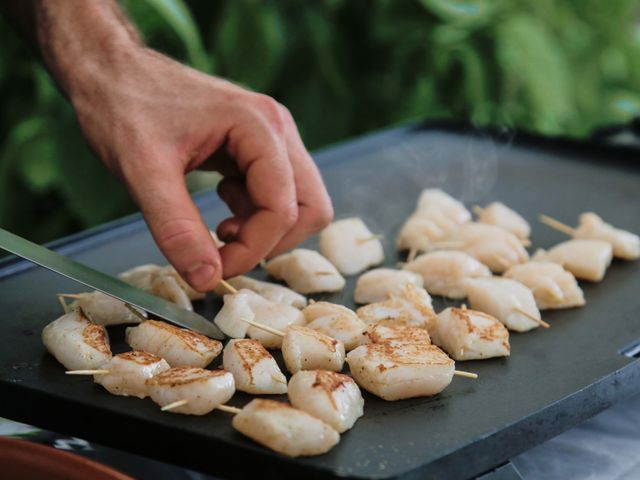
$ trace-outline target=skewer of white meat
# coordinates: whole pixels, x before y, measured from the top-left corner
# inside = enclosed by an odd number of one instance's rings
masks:
[[[542,320],[533,295],[530,289],[519,282],[506,278],[492,277],[475,279],[467,281],[467,295],[471,308],[488,314],[500,320],[508,329],[520,332],[524,332],[541,326],[548,328],[549,324]]]
[[[237,290],[247,289],[252,291],[272,302],[284,304],[292,306],[296,308],[304,308],[307,304],[307,299],[302,295],[285,286],[274,283],[257,280],[247,276],[238,276],[228,279],[226,282]],[[228,289],[220,284],[215,291],[216,294],[221,295],[228,293]]]
[[[526,262],[530,257],[521,242],[514,234],[494,225],[478,223],[467,223],[457,228],[448,240],[452,244],[459,242],[460,246],[452,246],[452,249],[461,250],[469,254],[487,266],[495,273],[502,273],[513,265]]]
[[[273,357],[257,340],[249,339],[231,339],[224,348],[223,355],[223,368],[234,376],[236,390],[258,395],[263,394],[283,394],[287,392],[287,381]]]
[[[574,228],[545,215],[540,215],[540,221],[545,224],[575,239],[590,239],[603,240],[608,242],[612,245],[613,253],[615,257],[627,260],[634,260],[640,258],[640,237],[634,233],[614,227],[606,222],[596,214],[592,212],[587,212],[580,215],[579,220],[579,225]]]
[[[291,288],[298,293],[305,294],[324,292],[333,292],[341,290],[345,285],[345,280],[332,263],[316,251],[305,249],[296,249],[290,252],[280,255],[267,262],[265,266],[267,272],[275,278],[282,280]]]
[[[403,269],[421,275],[424,287],[430,294],[443,296],[460,300],[466,296],[466,280],[474,278],[491,277],[491,272],[488,267],[472,256],[462,251],[448,250],[439,250],[420,255],[414,260],[404,265]]]
[[[46,326],[42,332],[42,341],[47,350],[63,365],[69,370],[75,370],[98,369],[112,357],[107,331],[104,326],[93,323],[85,316],[81,309],[75,309],[63,315]]]
[[[419,213],[427,210],[436,209],[445,216],[453,221],[457,224],[462,224],[471,221],[471,214],[462,203],[445,192],[440,189],[434,188],[429,189],[424,189],[421,193],[417,203],[416,212]]]
[[[175,367],[155,375],[146,381],[149,395],[154,402],[161,406],[163,411],[192,415],[205,415],[229,400],[235,392],[234,379],[232,374],[223,370],[209,370],[193,367]]]
[[[423,328],[414,327],[403,325],[395,325],[375,324],[367,329],[366,334],[370,343],[400,343],[423,344],[431,344],[431,339],[427,330]]]
[[[272,302],[249,290],[236,290],[232,287],[228,286],[231,292],[223,297],[224,305],[215,317],[214,322],[225,334],[233,338],[243,338],[247,335],[259,341],[265,348],[281,348],[282,338],[267,331],[253,326],[251,322],[256,322],[262,325],[278,330],[284,330],[290,325],[301,325],[305,323],[304,316],[300,310],[288,305]]]
[[[291,457],[320,455],[327,452],[340,441],[340,437],[336,430],[320,419],[304,411],[282,402],[263,399],[254,399],[241,409],[226,406],[225,411],[235,414],[232,424],[235,429],[260,444],[270,449]]]
[[[500,202],[494,202],[484,207],[474,206],[473,210],[478,217],[477,222],[487,224],[494,225],[512,233],[526,244],[528,240],[531,230],[529,223],[518,213]]]
[[[367,327],[365,323],[351,310],[343,306],[327,302],[314,302],[306,307],[302,311],[307,322],[306,326],[319,332],[344,342],[345,351],[349,351],[366,342],[366,338],[364,334]]]
[[[593,239],[575,239],[560,243],[547,251],[541,249],[537,250],[532,258],[533,262],[543,261],[556,263],[561,265],[579,279],[593,282],[597,282],[603,279],[607,269],[611,263],[613,250],[611,245],[608,241]]]
[[[509,356],[510,352],[509,335],[507,328],[495,317],[482,312],[464,308],[450,307],[439,313],[435,326],[431,331],[433,343],[442,348],[456,361],[485,359],[495,357]]]
[[[148,352],[163,358],[173,367],[187,366],[194,367],[204,367],[211,363],[215,357],[219,355],[222,350],[222,343],[196,332],[176,327],[164,322],[153,320],[148,320],[135,327],[127,327],[126,332],[126,342],[134,350],[140,350]]]
[[[430,396],[437,394],[447,387],[455,374],[476,379],[477,375],[455,370],[455,362],[435,345],[403,343],[364,344],[347,354],[347,362],[353,377],[360,387],[385,400],[391,401],[415,397]]]
[[[539,262],[538,261],[512,266],[503,276],[518,281],[531,289],[537,305],[540,310],[570,308],[584,306],[585,302],[584,294],[573,275],[559,264],[550,262]]]
[[[170,365],[163,359],[143,351],[131,351],[116,355],[102,365],[100,369],[92,370],[70,370],[65,373],[73,375],[84,375],[89,374],[93,375],[95,383],[102,385],[108,392],[115,395],[132,396],[145,399],[149,394],[146,381],[153,376],[170,369]]]
[[[383,301],[388,299],[390,295],[398,295],[406,284],[410,283],[418,287],[423,287],[423,280],[421,275],[408,271],[385,268],[378,268],[369,271],[361,275],[357,280],[354,295],[355,303],[362,304],[368,304]]]
[[[340,433],[352,428],[355,423],[363,414],[364,400],[357,384],[350,376],[339,373],[323,370],[309,370],[296,372],[289,381],[288,392],[289,400],[293,406],[305,411],[327,423]]]
[[[187,310],[193,310],[193,308],[189,294],[194,295],[198,298],[202,298],[200,293],[192,289],[186,284],[172,267],[161,267],[157,265],[148,264],[139,266],[121,273],[119,277],[122,281],[147,292],[165,299]]]
[[[352,275],[363,271],[372,266],[378,265],[384,261],[384,253],[382,244],[377,236],[372,233],[360,218],[349,218],[333,222],[320,233],[319,246],[321,254],[329,260],[344,275]]]
[[[58,294],[58,297],[64,299],[71,299],[74,301],[67,307],[70,309],[80,308],[89,319],[93,322],[100,325],[109,326],[123,324],[138,324],[147,316],[145,312],[134,307],[127,307],[125,303],[115,298],[98,291],[73,294]],[[130,309],[135,309],[136,314]]]
[[[407,284],[398,296],[394,296],[387,301],[374,303],[359,308],[356,312],[359,318],[369,326],[376,324],[406,325],[424,328],[428,329],[430,325],[434,320],[436,316],[432,306],[431,298],[425,289],[417,287],[412,284]]]

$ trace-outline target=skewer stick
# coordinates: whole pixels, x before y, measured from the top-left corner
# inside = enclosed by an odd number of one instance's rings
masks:
[[[454,370],[454,375],[457,376],[463,377],[465,378],[476,379],[478,378],[478,374],[464,371]]]
[[[539,215],[539,221],[544,224],[565,234],[572,237],[575,233],[575,229],[553,218],[543,214]]]
[[[182,399],[177,401],[176,401],[169,404],[161,408],[161,411],[169,411],[174,409],[185,405],[189,403],[189,399]]]
[[[418,249],[414,247],[410,249],[408,254],[407,256],[406,263],[409,263],[413,261],[416,257],[418,253]]]
[[[238,293],[238,290],[226,281],[222,279],[221,279],[219,283],[221,285],[226,289],[229,293],[234,294]]]
[[[359,245],[361,245],[370,241],[377,240],[378,240],[384,237],[383,236],[382,234],[376,234],[369,237],[359,239],[355,242]]]
[[[221,404],[223,405],[219,405],[215,408],[222,411],[234,414],[238,414],[243,410],[241,409],[236,407],[225,405]]]
[[[58,294],[57,297],[60,304],[65,314],[69,313],[69,308],[65,300],[65,296],[62,294]]]
[[[273,374],[272,373],[271,377],[276,383],[280,383],[285,385],[287,384],[286,380],[284,380],[281,378]]]
[[[240,321],[241,320],[255,327],[263,330],[269,333],[279,336],[284,337],[285,333],[280,330],[276,329],[260,323],[256,322],[252,320],[240,317]]]
[[[62,294],[57,294],[58,297],[66,298],[79,299],[83,297],[85,295],[79,294],[74,294],[60,293]]]
[[[478,205],[473,205],[472,208],[473,213],[477,214],[475,215],[479,217],[480,217],[484,210],[484,208],[483,208]]]
[[[514,307],[513,310],[536,322],[541,326],[544,328],[550,328],[551,325],[541,319],[536,318],[535,316],[518,307]]]
[[[316,275],[321,276],[335,275],[333,274],[336,272],[324,271],[318,271],[313,273]]]
[[[125,307],[138,318],[142,322],[146,321],[147,319],[142,313],[131,305],[127,303],[124,303]]]
[[[87,370],[70,370],[65,372],[65,374],[70,375],[99,375],[108,374],[110,370],[102,369],[89,369]]]
[[[266,269],[267,263],[266,258],[265,260],[264,258],[260,260],[259,265],[262,269]]]

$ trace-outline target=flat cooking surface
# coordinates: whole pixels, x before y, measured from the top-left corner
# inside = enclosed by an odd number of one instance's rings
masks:
[[[480,373],[478,382],[456,377],[448,389],[436,397],[387,403],[365,394],[365,416],[341,438],[341,443],[326,456],[292,460],[257,446],[232,430],[229,414],[217,411],[204,417],[188,417],[160,412],[153,402],[112,396],[87,378],[65,376],[63,367],[46,353],[40,341],[40,330],[61,313],[54,293],[80,291],[79,286],[45,270],[14,262],[0,269],[0,303],[3,312],[0,324],[0,415],[225,476],[241,477],[258,468],[262,477],[287,477],[427,478],[466,478],[482,473],[518,453],[566,429],[640,389],[640,368],[637,360],[623,356],[618,351],[640,338],[640,263],[614,262],[602,284],[584,284],[587,308],[544,313],[552,329],[512,335],[511,358],[459,363],[459,368]],[[573,146],[537,146],[516,139],[504,145],[488,137],[435,129],[408,128],[384,132],[323,151],[316,156],[334,200],[337,218],[355,215],[362,217],[373,231],[383,233],[389,267],[399,260],[392,243],[403,220],[411,213],[421,188],[439,186],[470,205],[499,199],[523,214],[533,225],[533,247],[548,247],[564,238],[534,220],[541,211],[572,224],[580,212],[592,209],[617,226],[640,233],[640,167],[614,150],[589,150]],[[65,245],[62,251],[91,266],[113,274],[142,263],[163,261],[141,221],[122,223]],[[212,226],[225,217],[227,210],[211,195],[200,199],[205,218]],[[352,307],[353,277],[342,293],[323,297]],[[114,352],[125,351],[122,328],[111,330]],[[211,319],[220,303],[211,297],[199,309]],[[241,406],[249,400],[248,395],[237,394],[230,403]],[[435,299],[436,310],[453,303]]]

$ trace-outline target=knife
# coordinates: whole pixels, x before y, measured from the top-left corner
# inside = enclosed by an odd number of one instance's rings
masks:
[[[127,284],[116,278],[93,269],[5,230],[0,228],[0,248],[59,274],[69,278],[163,319],[169,322],[198,332],[210,337],[222,340],[224,336],[217,326],[197,313],[183,309],[172,303]]]

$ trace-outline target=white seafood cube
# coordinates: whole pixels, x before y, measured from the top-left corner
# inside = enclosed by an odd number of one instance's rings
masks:
[[[371,393],[389,401],[425,396],[431,396],[440,392],[449,385],[454,374],[455,362],[435,345],[401,343],[364,344],[349,353],[347,359],[351,373],[358,385]]]
[[[304,308],[307,304],[307,299],[302,295],[282,285],[274,283],[257,280],[247,276],[238,276],[226,280],[230,285],[238,290],[245,289],[251,290],[269,301],[290,305],[297,308]],[[221,285],[214,291],[219,295],[223,295],[227,293],[227,289]]]
[[[254,394],[283,394],[287,392],[287,385],[286,378],[281,371],[272,355],[256,340],[249,339],[232,339],[226,345],[223,352],[223,368],[234,376],[236,390]]]
[[[240,413],[234,416],[232,424],[235,429],[260,444],[275,451],[291,457],[319,455],[327,452],[340,441],[340,436],[333,428],[321,420],[301,410],[284,403],[271,400],[259,399],[254,399],[245,406]]]
[[[343,275],[352,275],[360,272],[372,266],[378,265],[384,261],[384,253],[382,244],[378,238],[371,232],[360,218],[349,218],[333,222],[321,232],[319,241],[320,251],[328,260],[332,262]]]
[[[432,336],[433,342],[444,350],[456,361],[484,359],[488,358],[506,356],[510,354],[509,334],[507,329],[499,320],[492,316],[482,312],[469,309],[450,307],[439,313],[437,322],[432,330]]]
[[[146,312],[136,309],[138,316],[126,307],[124,302],[98,291],[83,293],[75,294],[69,297],[75,299],[69,308],[81,308],[84,314],[93,322],[100,325],[109,326],[123,324],[140,324],[142,318],[147,317]]]
[[[101,366],[100,368],[109,372],[94,375],[94,381],[102,386],[110,393],[115,395],[130,396],[134,396],[140,398],[144,398],[148,396],[148,387],[146,384],[146,380],[160,373],[170,369],[170,365],[163,359],[149,353],[141,351],[130,351],[113,356],[111,359]]]
[[[406,285],[410,283],[418,287],[423,287],[423,280],[420,275],[409,271],[398,270],[386,268],[377,268],[369,271],[360,276],[357,281],[354,296],[356,303],[362,304],[366,304],[384,301],[390,298],[391,295],[399,295]]]
[[[531,230],[528,222],[523,217],[513,210],[500,202],[493,202],[480,210],[478,217],[478,222],[497,226],[506,230],[512,233],[522,240],[528,239]]]
[[[254,321],[258,323],[284,332],[290,325],[301,325],[305,323],[304,316],[300,310],[288,305],[271,302],[252,292],[250,305],[254,315]],[[247,335],[251,338],[258,340],[264,347],[272,349],[277,349],[281,347],[283,338],[281,336],[270,333],[258,327],[250,326],[247,330]]]
[[[518,281],[532,290],[539,310],[577,307],[585,305],[584,295],[574,276],[559,264],[551,262],[529,262],[524,264],[516,265],[511,268],[502,276]]]
[[[352,378],[344,374],[322,370],[308,370],[295,373],[289,382],[288,391],[289,400],[293,406],[305,411],[329,424],[337,431],[341,433],[353,427],[357,419],[363,415],[364,400],[358,386]]]
[[[364,334],[367,327],[365,323],[354,314],[353,315],[335,314],[317,318],[306,325],[307,327],[339,340],[344,344],[346,351],[349,351],[366,342],[366,338]]]
[[[430,324],[435,318],[435,313],[432,307],[431,298],[427,292],[422,288],[416,287],[411,284],[407,284],[399,296],[395,297],[383,302],[373,303],[362,307],[357,310],[357,316],[368,325],[381,323],[395,325],[405,325],[423,328],[428,328]]]
[[[342,342],[310,328],[299,326],[290,326],[286,332],[282,344],[282,354],[288,371],[293,374],[300,370],[307,370],[320,369],[332,371],[341,371],[345,360],[345,348]]]
[[[297,249],[288,253],[278,256],[266,264],[266,271],[275,278],[284,280],[290,288],[301,294],[306,294],[322,292],[334,292],[343,289],[346,282],[332,263],[316,251],[305,249]]]
[[[532,317],[539,320],[541,318],[532,291],[524,285],[514,280],[497,277],[473,279],[467,282],[467,295],[471,308],[494,316],[504,324],[508,329],[516,331],[523,332],[539,327],[540,323],[528,317]]]
[[[462,203],[449,195],[440,189],[433,188],[422,191],[417,203],[416,211],[419,212],[429,209],[436,209],[448,218],[458,224],[466,223],[471,220],[471,214]]]
[[[224,295],[223,300],[223,306],[214,319],[214,322],[225,335],[234,338],[244,338],[250,325],[245,320],[255,321],[255,315],[251,306],[250,301],[253,297],[254,293],[248,290],[241,290],[236,293]]]
[[[423,328],[413,327],[402,325],[396,325],[374,324],[367,330],[366,335],[371,343],[394,343],[431,344],[430,336],[427,330]]]
[[[612,247],[610,243],[604,240],[586,239],[575,239],[560,243],[552,248],[548,251],[538,250],[532,259],[534,261],[548,261],[560,264],[577,278],[583,280],[595,282],[602,280],[612,259],[613,253]]]
[[[585,239],[600,239],[609,242],[613,248],[613,256],[628,260],[638,259],[640,256],[640,237],[630,232],[616,228],[605,222],[596,214],[592,212],[588,212],[581,215],[579,220],[579,224],[574,233],[574,238]]]
[[[460,299],[466,297],[466,281],[473,278],[490,277],[491,273],[488,267],[469,254],[461,251],[439,250],[421,255],[411,262],[406,264],[402,269],[420,274],[423,280],[424,287],[431,295],[441,295],[449,298]]]

